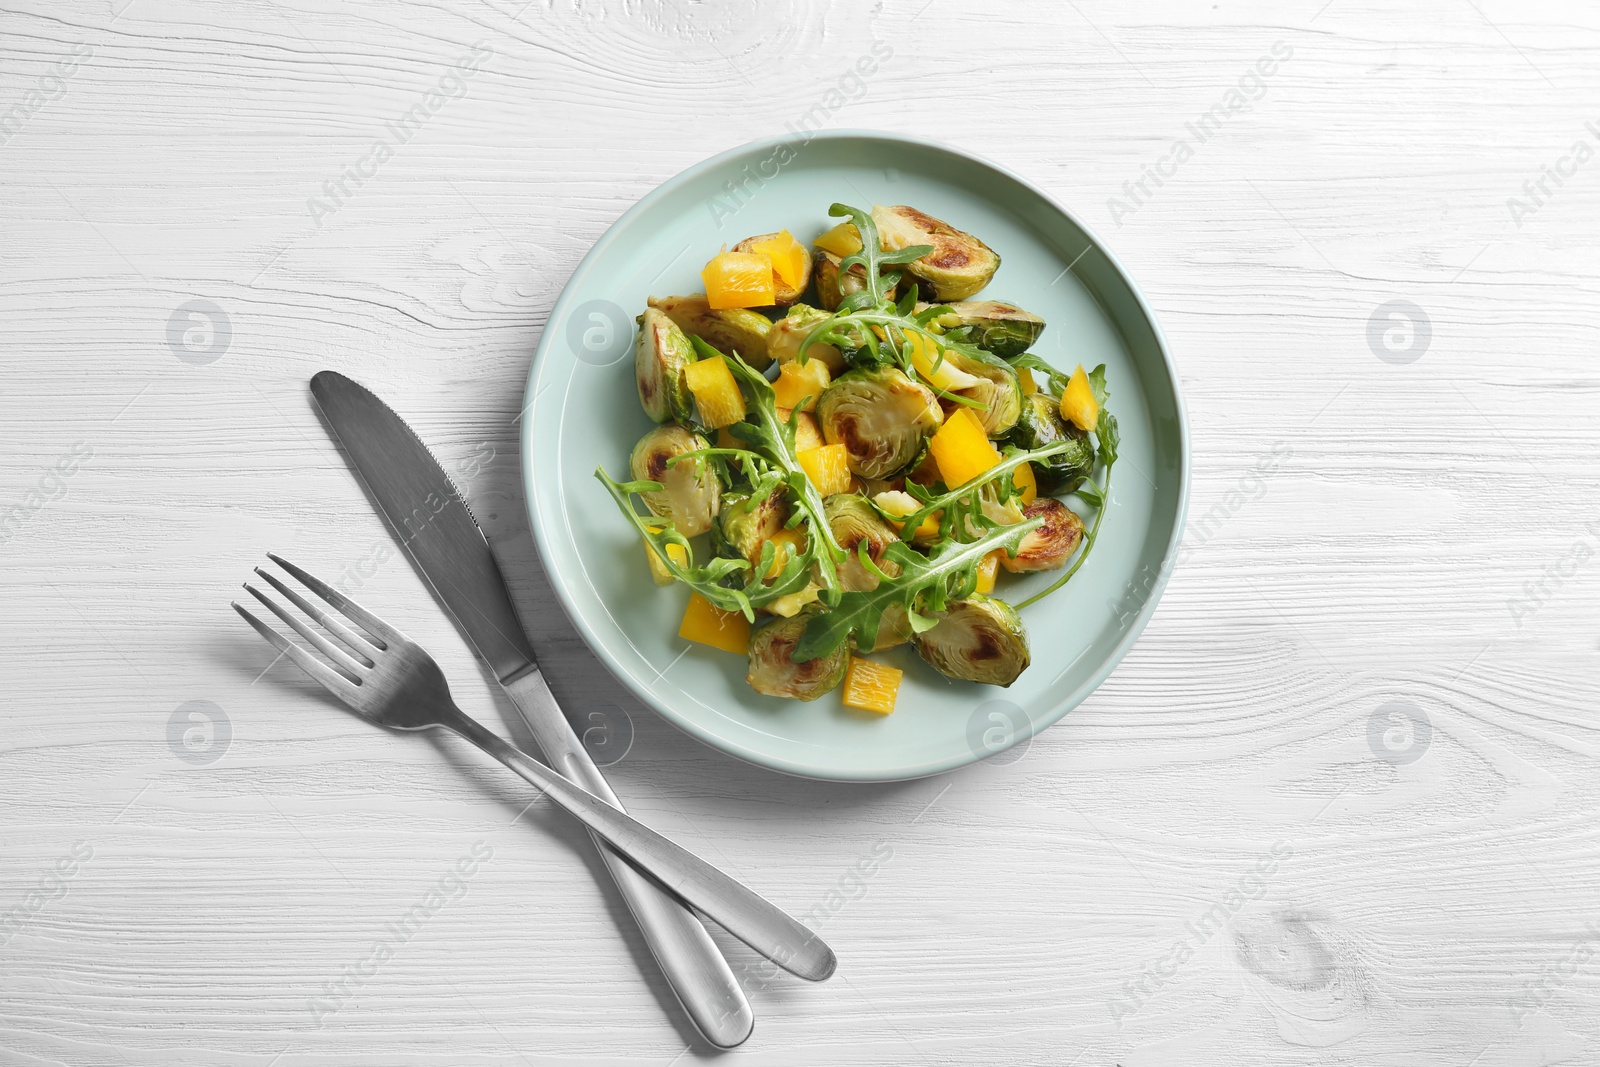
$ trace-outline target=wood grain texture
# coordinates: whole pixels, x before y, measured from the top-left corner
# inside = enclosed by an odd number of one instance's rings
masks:
[[[755,1064],[1530,1065],[1600,1062],[1599,509],[1599,234],[1600,152],[1600,9],[1581,3],[1065,3],[575,0],[256,0],[9,0],[1,5],[0,510],[19,505],[0,545],[5,704],[0,744],[0,910],[21,918],[0,936],[0,1064],[267,1066],[751,1063]],[[659,722],[602,672],[553,604],[523,518],[515,423],[530,356],[560,285],[589,245],[641,194],[703,156],[781,130],[823,99],[871,33],[896,53],[828,122],[927,134],[999,160],[1046,187],[1101,232],[1143,286],[1177,355],[1194,435],[1195,471],[1186,549],[1145,637],[1093,698],[1014,761],[923,782],[859,788],[782,779],[711,752]],[[326,366],[370,384],[452,465],[510,569],[557,696],[631,718],[633,747],[610,774],[633,811],[818,923],[844,961],[837,981],[805,987],[728,944],[760,1019],[748,1046],[716,1058],[690,1035],[578,830],[515,781],[455,743],[381,734],[341,712],[236,623],[226,603],[268,549],[335,575],[437,654],[467,711],[520,736],[516,718],[401,559],[317,419],[305,381]],[[463,86],[331,214],[307,206],[477,45],[490,51]],[[475,846],[493,851],[429,921],[320,1021],[314,1003]],[[193,299],[222,309],[232,337],[214,363],[181,362],[168,342],[169,317]],[[169,744],[169,719],[191,700],[222,708],[232,735],[211,764],[185,763]],[[1394,299],[1422,308],[1432,339],[1414,362],[1379,359],[1368,318]],[[1197,141],[1186,133],[1233,90],[1254,98]],[[1276,45],[1292,53],[1268,75],[1251,74]]]

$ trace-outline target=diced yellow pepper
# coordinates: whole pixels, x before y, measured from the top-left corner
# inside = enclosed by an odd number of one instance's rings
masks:
[[[1024,507],[1032,503],[1037,497],[1037,482],[1035,473],[1030,462],[1024,462],[1013,470],[1012,475],[1013,484],[1021,493],[1021,503]]]
[[[849,491],[851,473],[848,464],[848,448],[843,444],[831,444],[796,452],[796,459],[819,494],[824,497]]]
[[[707,427],[720,428],[742,420],[746,413],[745,402],[725,358],[719,355],[713,358],[700,359],[684,367],[685,381],[696,401],[702,420]]]
[[[959,369],[948,359],[940,360],[941,346],[922,334],[910,333],[905,337],[905,345],[910,355],[911,362],[919,377],[935,389],[951,392],[971,387],[980,384],[980,379]]]
[[[748,449],[750,444],[735,436],[726,426],[717,429],[716,442],[716,447],[723,448]]]
[[[1039,392],[1038,387],[1033,376],[1031,368],[1024,367],[1019,369],[1017,373],[1022,391],[1024,395],[1029,395]]]
[[[880,510],[889,515],[898,517],[911,515],[922,507],[921,503],[908,493],[898,490],[888,490],[877,494],[871,498]],[[942,511],[936,511],[924,518],[915,531],[909,533],[904,529],[905,524],[901,524],[899,530],[901,536],[914,541],[927,541],[938,537]]]
[[[827,367],[820,359],[810,359],[803,365],[796,360],[781,365],[777,379],[773,383],[777,405],[791,410],[798,407],[807,412],[813,411],[822,392],[830,384],[831,376]]]
[[[985,555],[978,565],[976,575],[977,579],[975,591],[986,595],[992,593],[995,587],[997,573],[1000,562],[999,555],[1004,550],[996,550]]]
[[[707,263],[701,274],[710,308],[716,310],[767,306],[774,303],[776,291],[773,262],[765,255],[723,251]]]
[[[748,620],[740,612],[728,612],[718,609],[697,592],[692,592],[679,631],[680,637],[733,653],[744,654],[748,651],[750,628]]]
[[[887,715],[894,711],[903,674],[902,670],[851,655],[842,690],[842,702],[847,706]]]
[[[1063,419],[1086,431],[1097,430],[1100,408],[1081,363],[1070,377],[1060,399],[1060,412]]]
[[[824,446],[826,442],[813,415],[808,412],[800,412],[795,423],[795,449],[797,453]],[[782,421],[789,422],[793,410],[778,406],[777,411]]]
[[[747,247],[750,252],[766,256],[771,263],[773,271],[789,290],[798,289],[806,279],[806,251],[788,230],[784,229],[767,239],[750,243]]]
[[[813,241],[816,246],[836,256],[843,257],[860,252],[863,248],[859,232],[853,223],[843,222],[834,227]]]
[[[805,532],[797,528],[791,529],[787,528],[777,532],[769,540],[774,546],[774,555],[772,563],[764,577],[769,580],[778,576],[786,565],[791,555],[803,551],[806,540]]]
[[[951,413],[930,440],[930,448],[946,485],[951,488],[958,487],[1002,462],[1002,456],[988,438],[979,419],[964,405]]]
[[[673,574],[669,571],[652,545],[646,541],[645,546],[648,565],[656,586],[670,586],[676,579]],[[673,562],[681,566],[687,566],[689,562],[688,553],[680,544],[668,542],[667,553]]]

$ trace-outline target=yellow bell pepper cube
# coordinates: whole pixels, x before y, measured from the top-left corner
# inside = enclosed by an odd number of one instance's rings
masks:
[[[843,444],[832,444],[797,452],[796,458],[817,491],[823,497],[849,491],[851,480],[851,474],[848,464],[848,448]]]
[[[792,410],[797,407],[806,412],[814,411],[818,399],[831,382],[831,375],[827,366],[819,359],[808,359],[804,366],[795,360],[781,365],[777,379],[773,383],[777,406]]]
[[[847,706],[887,715],[894,711],[903,674],[902,670],[851,655],[842,691],[842,702]]]
[[[898,490],[887,490],[872,497],[874,504],[886,514],[897,517],[908,516],[920,509],[922,504],[908,493]],[[899,524],[900,537],[919,542],[924,542],[937,538],[943,510],[927,515],[914,531],[907,531],[904,524]]]
[[[1033,375],[1031,368],[1024,367],[1017,371],[1021,389],[1024,395],[1031,395],[1038,392],[1038,387]]]
[[[860,252],[863,246],[859,232],[853,223],[843,222],[834,227],[816,239],[813,244],[825,251],[842,258]]]
[[[737,654],[747,654],[750,634],[750,623],[740,612],[729,612],[718,609],[697,592],[692,592],[689,599],[678,634],[682,638]]]
[[[792,555],[803,551],[806,541],[806,536],[803,530],[786,528],[777,532],[769,540],[774,546],[773,562],[764,576],[768,580],[775,578],[780,574]]]
[[[670,586],[676,579],[663,562],[655,549],[650,543],[646,541],[645,546],[648,565],[655,584],[659,586]],[[689,562],[688,554],[681,544],[669,543],[667,547],[667,553],[671,560],[680,566],[687,566]]]
[[[987,553],[979,563],[976,574],[977,579],[975,589],[976,593],[987,594],[992,593],[995,587],[998,568],[1000,563],[999,554],[1003,550]]]
[[[741,421],[746,414],[745,401],[725,358],[720,356],[701,359],[687,365],[684,369],[685,381],[694,397],[702,420],[708,428],[719,428]]]
[[[1037,484],[1036,475],[1030,462],[1024,462],[1013,470],[1012,475],[1013,484],[1021,493],[1020,501],[1023,506],[1030,504],[1037,498]]]
[[[1060,413],[1063,419],[1086,431],[1097,430],[1100,408],[1081,363],[1070,377],[1060,400]]]
[[[752,253],[765,256],[769,259],[773,271],[789,290],[798,289],[806,280],[806,249],[784,228],[776,234],[763,240],[750,242],[745,249]]]
[[[953,392],[979,385],[982,379],[959,369],[948,359],[941,359],[941,345],[922,334],[911,333],[905,337],[905,346],[909,353],[912,365],[921,379],[934,389]]]
[[[949,415],[930,441],[930,450],[948,487],[955,488],[982,474],[1003,461],[1002,456],[988,438],[980,421],[969,408],[962,406]]]
[[[723,251],[708,262],[701,272],[709,307],[714,310],[768,306],[775,302],[776,287],[772,261],[764,255]]]

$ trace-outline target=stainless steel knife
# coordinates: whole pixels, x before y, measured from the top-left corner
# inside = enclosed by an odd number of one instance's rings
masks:
[[[451,479],[408,425],[376,395],[344,375],[324,370],[311,378],[311,391],[336,436],[404,550],[522,714],[551,766],[599,797],[622,807],[545,685],[491,549]],[[741,1044],[754,1029],[753,1010],[724,958],[696,915],[595,838],[608,868],[683,1008],[709,1042],[727,1049]]]

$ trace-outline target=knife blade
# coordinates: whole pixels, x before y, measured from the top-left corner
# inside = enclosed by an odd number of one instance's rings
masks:
[[[550,765],[604,800],[622,807],[553,697],[539,669],[492,550],[452,480],[404,420],[371,391],[338,372],[322,371],[311,378],[311,391],[338,442],[406,554],[521,713]],[[695,914],[628,864],[597,837],[595,843],[682,1007],[709,1042],[727,1049],[741,1044],[753,1030],[754,1013],[725,959]]]

